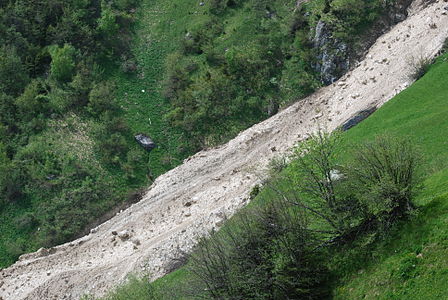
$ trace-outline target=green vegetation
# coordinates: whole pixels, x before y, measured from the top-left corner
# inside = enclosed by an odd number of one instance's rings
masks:
[[[333,140],[321,135],[320,142],[302,145],[311,155],[299,157],[286,167],[277,169],[276,174],[248,207],[240,213],[209,239],[202,241],[187,266],[151,284],[140,280],[134,287],[138,289],[150,285],[156,292],[155,297],[117,298],[110,299],[192,299],[217,297],[212,292],[218,292],[221,297],[234,299],[232,292],[253,299],[285,299],[284,294],[262,294],[280,282],[291,284],[305,282],[305,286],[314,287],[314,281],[302,281],[302,279],[313,279],[321,282],[312,292],[317,299],[322,298],[323,292],[336,299],[441,299],[447,288],[447,235],[448,191],[446,187],[448,172],[445,132],[448,128],[446,95],[447,91],[448,55],[442,55],[420,80],[391,100],[365,121],[342,135],[339,143],[333,145]],[[289,242],[302,237],[314,229],[320,249],[316,253],[318,260],[311,260],[315,272],[307,273],[307,266],[296,269],[297,265],[285,251]],[[323,181],[314,179],[326,174],[331,184],[331,175],[327,171],[335,167],[348,177],[335,181],[334,192],[329,192],[330,183],[321,188]],[[312,239],[306,238],[290,249],[302,254],[300,262],[307,262],[303,250]],[[309,290],[282,288],[282,292],[291,291],[292,295],[308,295]],[[286,196],[293,205],[283,211],[280,196]],[[198,282],[219,282],[223,284],[198,289]],[[409,178],[410,173],[401,171],[414,169],[419,160],[419,172]],[[210,274],[203,268],[204,264],[221,271]],[[178,296],[167,295],[162,292],[174,288]],[[192,296],[189,286],[203,292]],[[416,155],[411,145],[415,145],[422,155]],[[377,138],[385,134],[401,138]],[[295,180],[296,185],[285,184],[285,180]],[[317,210],[317,214],[306,208],[309,204]],[[355,187],[339,190],[338,186],[351,186]],[[311,165],[306,162],[310,159],[319,163]],[[293,186],[296,190],[291,193],[286,189]],[[237,247],[244,247],[241,251],[231,252]],[[264,240],[268,231],[269,243]],[[300,219],[294,216],[301,211]],[[263,224],[275,224],[263,228]],[[414,189],[419,182],[420,189]],[[327,195],[339,196],[333,199]]]
[[[312,39],[317,20],[325,20],[333,36],[355,48],[364,31],[392,2],[358,0],[330,1],[311,1],[297,9],[294,1],[217,0],[207,1],[202,5],[193,0],[173,1],[159,0],[139,2],[134,0],[105,0],[35,1],[11,0],[0,3],[0,232],[0,267],[14,263],[20,254],[64,242],[81,234],[112,208],[138,198],[138,189],[146,185],[154,178],[180,163],[184,158],[198,150],[227,140],[249,126],[275,113],[279,107],[304,96],[321,85],[312,67],[317,59]],[[133,135],[140,132],[149,134],[159,146],[149,155],[134,142]]]
[[[205,2],[204,6],[196,8],[195,14],[204,15],[199,22],[185,26],[180,48],[167,58],[167,76],[164,86],[164,92],[172,107],[166,116],[171,125],[183,131],[194,149],[213,146],[229,139],[245,128],[276,113],[280,107],[304,97],[321,85],[319,78],[312,66],[319,63],[313,37],[316,24],[319,19],[325,21],[333,37],[355,48],[365,28],[380,16],[381,12],[387,10],[390,4],[379,1],[346,0],[340,1],[312,1],[297,7],[295,1],[277,0],[273,1],[247,0],[214,0]]]
[[[80,234],[87,225],[117,204],[127,200],[127,194],[146,183],[147,163],[146,155],[132,140],[132,133],[123,117],[123,112],[115,97],[115,84],[105,76],[104,68],[120,61],[112,58],[130,54],[129,42],[135,1],[17,1],[2,1],[0,9],[0,169],[0,266],[10,265],[23,252],[64,242]]]

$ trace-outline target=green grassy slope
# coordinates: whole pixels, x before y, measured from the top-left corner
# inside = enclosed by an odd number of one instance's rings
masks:
[[[418,208],[417,212],[406,220],[400,222],[386,238],[367,247],[350,246],[337,251],[329,263],[333,277],[332,286],[334,299],[443,299],[448,286],[448,202],[448,121],[446,117],[448,110],[448,54],[441,56],[425,76],[386,104],[369,118],[343,135],[342,148],[348,150],[360,143],[370,140],[379,134],[391,134],[409,137],[419,148],[423,155],[421,167],[424,187],[415,199]],[[184,295],[177,297],[166,294],[166,291],[175,291],[180,286],[187,284],[190,276],[184,267],[150,284],[151,291],[157,296],[142,296],[137,292],[149,287],[144,281],[132,281],[132,288],[123,288],[106,299],[190,299]],[[251,204],[256,205],[267,198],[263,191]]]
[[[179,39],[184,33],[187,27],[201,22],[204,17],[200,14],[193,14],[198,3],[193,0],[169,2],[163,0],[145,1],[141,3],[136,30],[133,51],[139,70],[134,74],[129,75],[118,70],[112,73],[112,77],[117,84],[117,96],[126,113],[126,118],[134,132],[143,132],[148,134],[155,140],[159,147],[152,151],[150,157],[150,168],[155,177],[179,164],[183,158],[191,154],[188,149],[181,147],[185,142],[181,133],[172,129],[163,118],[169,107],[169,103],[162,96],[162,83],[165,71],[165,61],[168,54],[176,50],[179,45]]]
[[[345,135],[345,147],[365,141],[377,134],[385,133],[409,137],[421,150],[423,154],[422,170],[424,174],[424,188],[414,201],[420,208],[417,214],[401,224],[384,242],[374,246],[369,253],[357,253],[355,248],[345,261],[353,261],[343,269],[335,271],[339,278],[334,290],[335,299],[442,299],[448,287],[448,206],[448,121],[446,117],[448,110],[448,55],[443,55],[431,69],[429,73],[411,87],[398,95],[368,119]]]

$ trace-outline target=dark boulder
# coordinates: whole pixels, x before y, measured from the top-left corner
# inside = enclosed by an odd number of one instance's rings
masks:
[[[372,113],[376,111],[376,107],[373,107],[362,111],[360,111],[354,116],[346,121],[341,127],[342,130],[345,131],[355,126],[362,121],[372,114]]]
[[[135,137],[136,140],[143,148],[149,152],[153,149],[157,147],[157,145],[153,142],[151,138],[143,134],[139,134],[135,135]]]

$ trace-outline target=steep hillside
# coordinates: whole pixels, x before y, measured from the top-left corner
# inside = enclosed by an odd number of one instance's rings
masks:
[[[387,133],[410,138],[423,154],[421,166],[424,180],[423,187],[415,201],[419,208],[418,212],[408,220],[402,222],[394,232],[382,242],[357,253],[353,250],[351,255],[339,253],[338,258],[346,257],[334,265],[335,271],[339,277],[335,289],[335,299],[440,299],[444,297],[447,286],[447,271],[448,266],[446,237],[448,233],[446,226],[448,209],[447,185],[448,177],[446,138],[448,123],[445,117],[448,106],[448,85],[448,56],[444,54],[423,78],[398,95],[370,118],[348,133],[345,138],[347,148],[373,138],[377,134]]]
[[[91,234],[67,244],[22,256],[20,261],[0,273],[1,279],[0,295],[5,298],[22,299],[75,299],[85,293],[102,294],[124,278],[128,272],[148,271],[156,277],[163,275],[172,269],[179,251],[189,251],[194,244],[195,238],[214,227],[219,227],[225,217],[231,215],[246,202],[248,192],[261,178],[257,175],[261,174],[271,158],[286,152],[297,142],[305,138],[320,126],[325,126],[332,130],[358,111],[374,106],[380,106],[410,84],[412,68],[408,61],[413,58],[434,56],[439,51],[448,35],[448,18],[443,13],[444,3],[440,2],[424,7],[417,7],[413,15],[380,38],[370,50],[366,58],[353,70],[334,84],[291,106],[269,119],[241,133],[237,138],[222,146],[206,151],[202,151],[188,159],[182,165],[159,177],[141,201],[100,226],[92,230]]]
[[[323,84],[330,84],[348,70],[379,35],[407,16],[406,10],[412,0],[326,0],[306,1],[214,0],[199,2],[194,0],[154,1],[116,0],[92,1],[34,1],[14,0],[0,3],[0,201],[0,266],[9,266],[23,253],[59,244],[80,236],[118,211],[141,198],[141,190],[158,176],[178,165],[191,154],[223,143],[236,136],[240,131],[273,115],[280,109],[307,95]],[[149,135],[158,146],[148,153],[135,142],[134,136],[139,133]]]
[[[115,84],[105,73],[105,68],[118,68],[122,56],[130,55],[130,39],[133,25],[136,1],[118,1],[107,3],[103,1],[28,1],[17,0],[0,2],[0,232],[0,266],[4,267],[15,262],[20,254],[61,243],[81,235],[85,227],[107,211],[132,199],[138,198],[137,188],[147,184],[147,154],[133,141],[133,132],[123,116],[124,110],[119,104],[115,96]]]
[[[329,253],[325,252],[323,259],[331,276],[329,287],[335,299],[441,299],[445,296],[448,275],[446,271],[448,265],[446,236],[447,232],[448,201],[446,184],[448,177],[446,134],[448,123],[445,119],[448,108],[447,104],[448,54],[443,54],[436,62],[424,77],[392,99],[366,120],[342,135],[342,142],[338,153],[344,153],[340,159],[347,162],[352,149],[366,142],[374,140],[376,136],[385,134],[410,139],[421,154],[420,173],[424,189],[419,190],[414,202],[418,209],[409,217],[396,224],[392,231],[373,242],[368,242],[364,239],[341,246],[335,246]],[[195,295],[191,288],[195,284],[200,286],[200,282],[191,269],[191,260],[189,265],[165,276],[150,284],[145,279],[139,280],[132,278],[129,282],[103,299],[119,300],[166,299],[190,299],[188,295]],[[281,175],[272,183],[253,200],[252,205],[241,211],[247,211],[269,203],[278,195],[269,192],[271,184],[281,189]],[[224,225],[226,230],[240,223],[233,219]],[[283,173],[292,171],[285,169]]]

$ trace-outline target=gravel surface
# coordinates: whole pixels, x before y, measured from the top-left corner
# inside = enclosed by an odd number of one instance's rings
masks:
[[[34,253],[23,255],[18,262],[0,272],[0,300],[29,299],[77,299],[85,293],[102,295],[123,281],[129,272],[150,272],[156,279],[170,270],[181,252],[191,250],[197,238],[213,228],[218,228],[224,220],[247,203],[248,194],[253,186],[260,182],[269,161],[277,155],[283,155],[298,142],[306,138],[320,127],[329,130],[333,130],[359,111],[383,104],[410,84],[411,61],[420,57],[434,56],[438,53],[448,35],[448,2],[437,1],[429,5],[419,5],[424,1],[416,0],[407,19],[379,38],[356,68],[332,85],[321,89],[307,98],[285,109],[274,116],[240,133],[235,139],[217,148],[200,152],[189,158],[181,165],[158,178],[142,200],[91,231],[89,235],[68,243],[49,249],[41,249]]]

